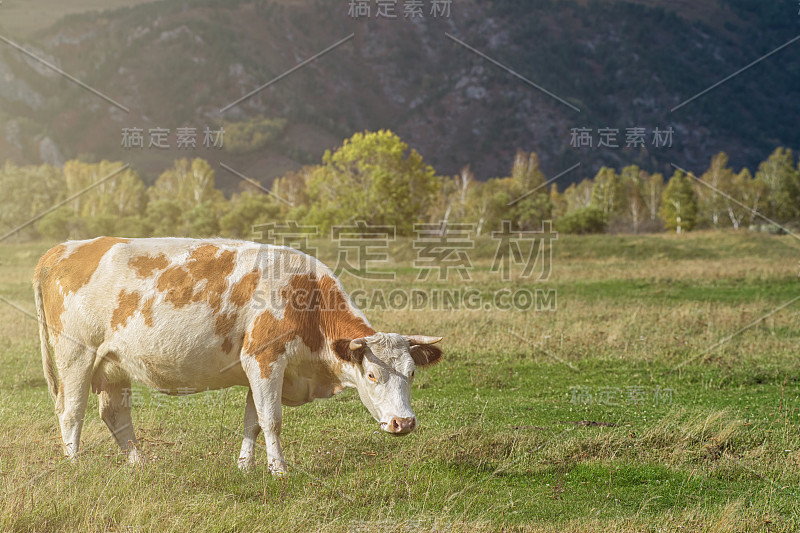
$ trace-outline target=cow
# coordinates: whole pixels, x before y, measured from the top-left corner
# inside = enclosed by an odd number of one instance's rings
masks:
[[[269,471],[280,476],[288,471],[280,443],[282,405],[297,406],[353,388],[383,431],[404,436],[417,428],[417,420],[410,406],[410,390],[416,367],[425,367],[441,360],[440,337],[377,332],[351,300],[332,271],[319,260],[292,248],[225,239],[131,238],[102,237],[90,240],[65,242],[47,251],[36,266],[33,284],[38,317],[43,369],[59,422],[65,454],[73,460],[77,455],[90,389],[99,395],[99,414],[130,462],[144,461],[132,424],[130,401],[126,401],[132,380],[171,394],[245,386],[249,387],[244,413],[244,434],[238,464],[244,471],[253,467],[257,436],[264,430]]]

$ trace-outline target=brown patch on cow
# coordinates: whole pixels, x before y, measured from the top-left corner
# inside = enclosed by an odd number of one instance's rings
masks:
[[[149,327],[153,327],[154,323],[153,318],[153,306],[155,298],[151,296],[151,298],[144,302],[142,309],[142,313],[144,320],[145,325]]]
[[[159,277],[157,281],[157,289],[161,292],[166,292],[165,301],[170,303],[177,308],[181,308],[190,302],[194,288],[192,279],[188,272],[181,266],[174,266],[164,271]]]
[[[285,327],[285,321],[278,321],[269,310],[266,310],[256,318],[251,330],[246,334],[244,342],[244,350],[256,359],[261,370],[261,376],[266,379],[271,375],[271,366],[285,350],[285,343],[292,339],[288,338],[290,331],[282,331]]]
[[[331,340],[342,338],[352,339],[375,335],[375,330],[366,324],[364,320],[351,312],[348,298],[339,288],[334,279],[329,276],[324,276],[320,283],[321,292],[328,298],[323,307],[326,311],[323,315],[322,325],[325,336]]]
[[[139,292],[130,292],[130,293],[123,289],[120,292],[118,296],[118,304],[111,317],[111,326],[112,330],[116,329],[121,326],[125,326],[127,322],[133,315],[136,311],[139,305],[141,298]]]
[[[327,343],[344,338],[351,339],[372,335],[376,332],[365,323],[363,319],[353,314],[347,298],[331,276],[325,276],[319,281],[314,274],[299,274],[291,277],[288,283],[281,291],[284,307],[284,318],[279,321],[267,310],[257,317],[251,330],[245,337],[244,350],[259,362],[262,377],[267,378],[271,375],[271,366],[285,350],[285,344],[298,336],[313,353],[318,351]]]
[[[67,249],[65,245],[60,245],[51,249],[42,257],[37,265],[34,276],[34,280],[40,283],[44,310],[47,323],[52,333],[56,336],[60,333],[63,327],[61,317],[64,310],[63,300],[66,294],[75,292],[88,283],[98,266],[101,259],[110,248],[116,244],[129,242],[129,240],[109,237],[102,237],[81,245],[64,258]]]
[[[226,337],[223,342],[221,347],[224,352],[229,353],[230,353],[233,347],[233,346],[232,342],[230,338]]]
[[[261,278],[261,271],[256,269],[242,277],[238,282],[233,285],[230,297],[231,303],[237,307],[241,307],[251,300],[255,290]]]
[[[63,303],[63,296],[57,284],[57,277],[51,274],[51,272],[63,255],[66,249],[64,245],[59,245],[49,250],[37,263],[34,275],[34,283],[40,284],[42,304],[47,325],[51,328],[51,332],[55,337],[59,334],[62,328],[61,316],[64,310]]]
[[[217,257],[218,247],[210,244],[200,246],[193,251],[189,258],[188,269],[196,284],[205,279],[206,283],[204,288],[193,295],[192,301],[200,301],[205,300],[215,312],[220,309],[222,302],[222,296],[227,286],[227,278],[233,270],[235,265],[235,251],[222,251]]]
[[[218,247],[210,244],[204,244],[195,249],[191,254],[185,267],[177,265],[169,268],[162,272],[157,281],[158,290],[166,293],[165,301],[172,303],[177,309],[191,302],[206,301],[215,314],[222,307],[222,297],[227,285],[227,278],[234,269],[235,261],[235,251],[223,251],[217,257]]]
[[[220,314],[216,316],[215,330],[215,334],[222,337],[226,337],[232,330],[238,316],[234,313],[231,313],[226,315]]]
[[[100,237],[78,247],[68,256],[60,261],[57,266],[58,271],[56,274],[64,291],[71,293],[75,292],[88,283],[96,270],[101,260],[111,247],[120,243],[127,243],[130,239],[124,239],[108,237]]]
[[[169,261],[166,255],[161,253],[154,257],[148,255],[136,256],[130,259],[128,264],[136,273],[139,278],[145,279],[151,276],[155,271],[164,269],[169,265]]]

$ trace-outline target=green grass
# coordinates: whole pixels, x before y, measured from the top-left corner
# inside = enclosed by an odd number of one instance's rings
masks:
[[[402,440],[381,434],[353,391],[297,408],[285,408],[282,438],[291,475],[275,480],[266,472],[263,446],[259,448],[257,470],[245,476],[237,468],[245,389],[166,398],[137,385],[134,421],[150,463],[132,468],[120,457],[97,413],[97,400],[93,394],[83,436],[83,453],[77,465],[62,460],[56,417],[42,376],[35,320],[0,302],[0,531],[98,530],[444,531],[489,530],[574,531],[796,531],[800,526],[800,363],[798,355],[800,301],[768,316],[711,350],[714,345],[799,295],[796,246],[792,238],[729,232],[668,236],[561,237],[554,245],[553,273],[547,282],[520,280],[504,283],[489,271],[494,243],[480,240],[474,253],[475,272],[468,283],[452,282],[450,288],[469,286],[488,293],[503,287],[555,288],[559,307],[554,312],[367,310],[374,325],[382,330],[445,335],[446,361],[418,374],[411,401],[422,426]],[[0,296],[33,312],[30,275],[46,244],[0,245]],[[415,283],[410,243],[400,241],[391,251],[399,277],[385,287],[443,287],[441,282]],[[375,287],[375,283],[342,276],[347,289]],[[329,243],[317,243],[322,258],[336,257]]]

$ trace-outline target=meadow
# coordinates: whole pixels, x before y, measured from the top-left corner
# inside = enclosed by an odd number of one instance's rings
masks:
[[[57,423],[42,371],[30,279],[36,260],[51,244],[0,244],[0,522],[1,531],[499,531],[797,531],[800,527],[800,392],[798,257],[800,245],[794,237],[729,231],[676,235],[561,236],[553,244],[552,274],[546,282],[520,278],[517,266],[511,282],[490,271],[496,243],[489,239],[475,243],[468,282],[453,274],[446,280],[416,281],[411,242],[392,243],[387,271],[398,272],[395,281],[377,282],[341,275],[347,289],[473,288],[488,296],[503,289],[555,290],[557,302],[551,310],[449,309],[366,309],[369,318],[378,330],[444,336],[445,361],[417,374],[411,401],[421,426],[415,433],[400,439],[382,434],[353,391],[297,408],[284,408],[282,439],[291,475],[277,480],[266,472],[263,444],[258,449],[256,470],[244,475],[236,467],[246,389],[169,398],[134,385],[134,423],[149,462],[139,468],[126,465],[97,413],[97,397],[91,394],[80,459],[75,465],[63,460]],[[320,259],[336,263],[333,244],[318,241]]]

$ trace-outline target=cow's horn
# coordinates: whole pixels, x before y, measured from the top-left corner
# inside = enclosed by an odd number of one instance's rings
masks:
[[[443,339],[443,337],[439,337],[419,335],[411,335],[407,337],[410,345],[428,345],[437,343]]]
[[[366,339],[364,338],[359,338],[351,340],[349,346],[350,350],[355,351],[359,349],[364,347],[366,344]]]

